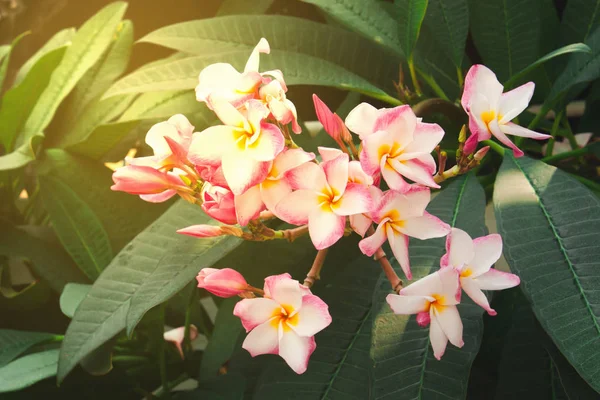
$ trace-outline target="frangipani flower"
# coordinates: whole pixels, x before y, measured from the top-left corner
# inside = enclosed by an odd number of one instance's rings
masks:
[[[496,75],[488,68],[482,65],[473,65],[466,75],[463,95],[461,101],[463,108],[469,115],[469,128],[471,135],[465,143],[464,152],[469,155],[474,151],[479,141],[490,139],[493,134],[500,142],[512,149],[515,157],[521,157],[524,153],[506,136],[507,134],[540,140],[546,139],[551,136],[530,130],[510,122],[527,108],[533,94],[535,85],[532,81],[503,94],[503,87],[497,79]]]
[[[301,128],[297,121],[297,112],[295,106],[291,101],[287,99],[285,93],[287,89],[284,84],[282,85],[283,80],[273,80],[259,89],[259,97],[267,106],[271,112],[271,114],[275,120],[284,125],[291,123],[293,132],[297,134],[301,133]]]
[[[463,325],[456,306],[460,301],[460,289],[458,281],[458,274],[452,269],[448,268],[440,270],[421,279],[401,290],[399,295],[389,294],[386,299],[394,313],[404,315],[417,314],[417,321],[420,326],[426,326],[430,323],[430,330],[429,337],[436,359],[440,360],[445,351],[448,341],[459,348],[464,345],[463,336]]]
[[[265,179],[259,184],[249,189],[241,195],[235,197],[235,206],[239,225],[245,226],[251,219],[256,218],[265,207],[272,212],[276,214],[276,206],[282,198],[292,192],[292,188],[284,174],[289,171],[315,158],[314,153],[308,153],[301,149],[288,149],[281,152],[273,161],[270,165],[268,173]]]
[[[297,190],[289,194],[280,201],[276,207],[276,214],[283,220],[293,224],[300,225],[308,224],[309,234],[314,245],[318,249],[324,249],[335,243],[343,236],[346,222],[346,216],[368,212],[372,207],[372,199],[366,186],[348,182],[349,170],[349,158],[347,154],[342,154],[335,158],[324,162],[319,165],[312,163],[306,163],[290,171],[287,176],[292,187]]]
[[[412,279],[408,249],[409,237],[414,237],[422,240],[446,236],[450,231],[450,226],[431,214],[427,213],[425,209],[430,200],[430,192],[428,188],[415,186],[410,191],[403,194],[392,190],[385,192],[371,213],[373,220],[379,224],[374,234],[360,241],[358,245],[364,254],[371,256],[384,244],[387,239],[394,254],[407,278]]]
[[[184,355],[182,347],[185,335],[185,326],[183,326],[164,332],[163,337],[165,341],[172,342],[176,347],[182,359],[184,358]],[[198,336],[198,330],[196,326],[190,323],[189,330],[189,337],[190,341],[195,340]]]
[[[204,289],[217,296],[225,298],[236,296],[248,290],[248,284],[242,275],[238,272],[230,268],[217,269],[213,268],[203,268],[197,276],[198,287]]]
[[[493,234],[473,239],[465,232],[454,227],[446,239],[446,248],[447,252],[441,259],[442,268],[450,267],[458,272],[460,277],[460,285],[467,295],[477,304],[487,311],[489,315],[497,315],[496,311],[491,308],[487,299],[482,290],[500,290],[518,286],[521,280],[516,275],[490,268],[499,259],[502,253],[502,240],[499,234]]]
[[[144,200],[150,202],[164,202],[179,193],[183,197],[190,200],[193,192],[183,181],[177,174],[170,172],[163,172],[149,166],[137,165],[128,165],[118,169],[113,173],[112,177],[114,184],[110,189],[114,191],[121,191],[140,196]]]
[[[227,188],[218,186],[205,182],[202,189],[201,196],[203,202],[201,207],[205,213],[216,220],[226,224],[235,224],[238,222],[236,212],[233,193]]]
[[[225,178],[232,192],[237,195],[244,193],[247,189],[263,181],[267,176],[269,169],[269,164],[284,148],[284,138],[278,127],[263,120],[269,115],[269,111],[260,101],[252,100],[246,103],[246,116],[237,110],[230,104],[217,99],[213,104],[215,112],[225,125],[212,126],[199,133],[194,134],[189,152],[189,159],[197,165],[221,166]]]
[[[361,103],[349,113],[346,119],[346,124],[350,130],[358,134],[362,141],[362,149],[360,155],[360,160],[364,171],[372,176],[380,172],[390,188],[397,191],[409,191],[410,185],[405,179],[406,177],[416,183],[439,189],[432,176],[436,171],[436,162],[430,154],[443,138],[444,132],[439,125],[420,122],[408,105],[387,109],[378,110],[366,103]]]
[[[266,277],[264,286],[265,298],[244,299],[237,303],[233,313],[240,318],[243,326],[249,333],[241,346],[248,351],[252,357],[263,354],[279,354],[298,375],[306,371],[309,358],[316,347],[314,335],[328,326],[331,322],[331,317],[328,311],[328,306],[320,299],[287,274]]]

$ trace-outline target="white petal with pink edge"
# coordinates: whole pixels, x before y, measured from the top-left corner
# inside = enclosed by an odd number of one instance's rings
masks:
[[[431,171],[431,165],[428,163],[421,162],[417,159],[408,160],[388,159],[388,162],[392,167],[396,171],[403,176],[417,183],[435,188],[441,187],[434,181],[432,174],[436,171]]]
[[[321,167],[315,163],[309,162],[302,165],[287,172],[285,175],[293,189],[306,189],[321,190],[327,186],[327,182],[325,173]]]
[[[360,103],[348,114],[345,120],[345,123],[349,130],[360,136],[360,140],[364,140],[366,137],[374,132],[373,127],[378,116],[379,112],[375,107],[367,103]]]
[[[246,330],[248,332],[257,326],[271,319],[273,315],[281,310],[281,306],[274,300],[267,298],[255,298],[251,299],[243,299],[236,304],[234,308],[233,314],[241,319],[242,324]]]
[[[370,193],[367,187],[363,185],[349,182],[341,198],[331,206],[332,210],[338,215],[346,216],[356,214],[360,214],[368,212],[372,210],[373,204]]]
[[[367,174],[372,175],[377,172],[380,168],[382,157],[389,154],[390,149],[394,146],[394,139],[392,135],[385,131],[377,131],[366,138],[362,143],[362,149],[360,155],[360,160],[362,168]]]
[[[462,290],[477,304],[487,311],[489,315],[493,316],[497,314],[495,310],[491,309],[487,298],[485,294],[481,290],[475,280],[469,277],[465,278],[460,279]]]
[[[430,324],[430,331],[429,336],[431,345],[434,351],[434,357],[438,360],[440,360],[444,353],[447,346],[448,340],[439,323],[434,315],[431,315]],[[433,311],[430,312],[433,314]]]
[[[402,226],[398,229],[403,233],[409,236],[423,240],[446,236],[450,231],[450,226],[442,221],[438,218],[426,212],[425,212],[423,216],[410,218],[404,221]]]
[[[140,198],[145,201],[153,203],[160,203],[168,200],[178,193],[177,192],[177,191],[173,189],[169,189],[157,194],[143,194],[139,195]]]
[[[409,296],[430,296],[441,293],[443,289],[442,282],[438,272],[426,276],[412,283],[408,286],[400,290],[400,295]]]
[[[551,135],[544,134],[533,131],[516,124],[510,122],[505,124],[500,125],[500,129],[501,129],[503,133],[515,136],[530,138],[537,140],[542,140],[547,139],[551,137]]]
[[[497,120],[492,120],[489,124],[490,130],[495,137],[503,144],[513,150],[513,155],[517,158],[524,156],[524,152],[517,147],[505,134],[499,125]],[[506,127],[506,124],[501,127]]]
[[[402,105],[389,109],[383,109],[379,110],[378,117],[373,127],[374,131],[385,131],[389,132],[400,149],[404,149],[406,145],[412,142],[415,129],[417,123],[417,119],[409,105]]]
[[[284,273],[282,274],[269,276],[265,278],[264,289],[265,293],[265,297],[272,297],[271,292],[273,288],[274,291],[275,286],[279,284],[281,282],[292,280],[291,275],[288,273]]]
[[[192,139],[188,155],[189,160],[198,165],[207,165],[218,166],[221,162],[223,155],[231,151],[235,145],[234,128],[229,126],[221,125],[210,127],[201,132],[194,133]]]
[[[238,127],[239,128],[245,128],[247,121],[245,117],[231,104],[227,101],[221,98],[217,97],[210,97],[209,99],[213,107],[213,111],[217,114],[217,116],[225,125]]]
[[[403,179],[402,175],[397,172],[387,161],[387,156],[384,156],[381,161],[381,174],[385,182],[388,184],[389,188],[400,193],[404,193],[410,189],[411,185]]]
[[[502,94],[498,106],[498,113],[503,117],[499,120],[501,124],[507,123],[523,112],[527,107],[533,95],[535,87],[535,82],[529,82],[514,89]]]
[[[325,173],[326,179],[335,196],[333,200],[338,200],[345,190],[348,182],[348,169],[349,157],[346,153],[341,155],[331,160],[322,163],[321,166]]]
[[[450,342],[457,347],[461,347],[464,345],[463,336],[463,325],[458,311],[455,306],[447,306],[443,307],[432,307],[433,313],[442,330]]]
[[[310,213],[318,207],[317,193],[312,190],[297,190],[287,195],[278,202],[276,208],[275,206],[277,216],[286,222],[297,225],[303,225],[308,223]]]
[[[302,297],[302,304],[296,315],[297,321],[296,325],[290,325],[293,330],[300,336],[312,336],[324,329],[331,323],[332,319],[329,313],[327,304],[317,296],[310,294]]]
[[[237,219],[239,224],[242,226],[246,226],[250,220],[258,217],[259,213],[264,209],[264,205],[262,201],[259,185],[257,185],[250,188],[240,195],[235,196],[234,201]]]
[[[329,247],[338,241],[342,237],[344,233],[346,217],[338,215],[331,211],[324,211],[320,207],[310,212],[308,224],[310,237],[313,244],[318,251]]]
[[[252,357],[264,354],[277,354],[279,350],[278,329],[272,320],[263,323],[254,328],[246,337],[241,347],[249,352]]]
[[[253,50],[244,68],[244,72],[254,71],[258,71],[259,67],[260,53],[270,54],[270,47],[268,42],[265,38],[261,38],[258,43]]]
[[[279,354],[286,362],[295,373],[300,374],[305,372],[307,368],[309,359],[316,347],[314,337],[301,337],[292,330],[290,329],[282,334],[279,343]]]
[[[366,238],[362,239],[359,243],[359,247],[362,252],[369,257],[373,255],[385,242],[387,238],[386,233],[386,220],[377,227],[374,233]]]
[[[258,161],[271,161],[284,149],[285,140],[280,130],[275,125],[266,123],[260,123],[260,133],[257,139],[251,144],[247,144],[244,151],[248,157],[250,157]]]
[[[285,149],[274,159],[271,171],[270,176],[274,178],[278,178],[282,177],[284,173],[305,163],[315,159],[315,155],[298,148],[299,149]]]
[[[386,300],[393,312],[400,315],[408,315],[415,314],[426,311],[429,309],[430,302],[435,300],[434,298],[426,296],[408,296],[392,294],[387,294]]]
[[[503,245],[501,236],[498,234],[491,234],[486,236],[480,237],[473,240],[474,256],[470,261],[469,265],[473,273],[471,277],[476,277],[486,272],[491,268],[493,264],[497,262],[502,254],[502,249]]]
[[[484,274],[476,278],[474,278],[481,290],[501,290],[517,286],[520,282],[520,278],[516,275],[498,270],[493,268]]]
[[[495,104],[498,102],[503,91],[503,87],[498,80],[495,74],[488,68],[483,65],[478,64],[472,66],[468,72],[465,78],[463,95],[461,99],[461,103],[466,112],[468,111],[473,103],[473,99],[472,98],[474,94],[484,94],[489,100]]]
[[[260,162],[248,157],[242,152],[234,152],[225,154],[222,159],[222,167],[225,178],[232,192],[236,195],[244,193],[247,189],[260,183],[267,177],[269,168],[269,162]]]
[[[424,123],[417,123],[412,142],[410,142],[403,151],[403,153],[409,153],[413,152],[418,153],[431,153],[440,142],[444,135],[444,131],[438,124]]]
[[[241,74],[231,65],[226,63],[216,63],[208,66],[201,71],[199,75],[199,83],[195,89],[197,102],[206,102],[211,94],[218,91],[232,91],[236,88],[234,86]]]
[[[388,224],[387,223],[386,230],[386,235],[391,248],[394,255],[396,259],[399,263],[407,279],[412,280],[412,274],[410,269],[409,248],[409,240],[408,236],[399,233]]]
[[[371,225],[372,221],[370,218],[363,214],[349,215],[349,221],[350,225],[355,232],[362,237],[364,236]]]
[[[275,180],[267,179],[260,184],[260,191],[261,197],[267,209],[276,214],[276,207],[279,202],[285,197],[292,192],[291,187],[285,179],[281,179]]]
[[[449,260],[449,265],[460,270],[464,266],[470,264],[474,256],[474,246],[473,241],[469,235],[464,231],[457,228],[453,228],[447,238],[446,245],[449,255],[448,262]]]
[[[290,278],[288,274],[282,274],[280,275],[272,276],[265,278],[265,293],[268,292],[268,296],[281,305],[288,307],[295,311],[301,307],[303,294],[298,281]]]

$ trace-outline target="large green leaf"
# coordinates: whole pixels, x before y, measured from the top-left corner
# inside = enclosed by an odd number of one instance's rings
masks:
[[[185,115],[201,112],[206,115],[206,120],[207,124],[211,121],[216,119],[216,115],[203,104],[199,103],[196,99],[193,91],[187,90],[176,90],[170,91],[145,93],[139,96],[119,118],[119,122],[136,120],[151,119],[167,119],[172,116],[179,113]]]
[[[467,0],[429,0],[427,11],[424,23],[431,31],[435,39],[440,45],[443,50],[450,58],[456,67],[461,67],[462,63],[469,26],[469,9]]]
[[[84,275],[79,271],[69,256],[61,247],[55,246],[33,236],[22,230],[12,226],[6,221],[2,221],[2,229],[0,229],[0,255],[25,258],[31,261],[32,268],[36,275],[46,280],[55,291],[60,292],[67,283],[72,282],[86,283],[88,282]]]
[[[187,58],[166,63],[154,67],[138,70],[116,82],[107,92],[104,97],[114,96],[119,94],[136,93],[182,89],[193,89],[197,86],[199,72],[208,65],[219,62],[228,62],[239,68],[244,65],[248,57],[248,50],[226,50],[222,53]],[[319,85],[354,91],[385,101],[397,104],[398,101],[364,79],[345,69],[328,61],[296,52],[279,50],[261,60],[262,69],[268,70],[275,69],[282,70],[287,85]]]
[[[25,36],[29,34],[29,31],[21,34],[14,39],[10,45],[6,45],[0,46],[0,90],[2,90],[8,69],[9,61],[10,63],[11,54],[15,47],[21,39]]]
[[[399,8],[398,13],[400,18],[398,22],[399,28],[399,37],[402,49],[406,57],[409,58],[412,54],[418,39],[423,21],[424,20],[428,5],[428,0],[397,0],[393,3]]]
[[[28,387],[42,380],[56,375],[59,350],[57,348],[36,353],[30,354],[22,357],[5,366],[0,369],[0,393],[10,392]]]
[[[145,202],[137,197],[121,192],[115,192],[109,189],[113,183],[112,178],[112,171],[101,164],[87,158],[74,155],[59,149],[46,150],[45,157],[39,168],[40,173],[58,178],[72,189],[90,208],[101,222],[110,239],[112,250],[116,253],[166,210],[168,204],[154,204]]]
[[[16,330],[0,329],[0,368],[4,366],[21,354],[33,346],[53,339],[56,335],[49,333],[38,332],[18,331]]]
[[[66,148],[71,152],[97,160],[101,159],[111,150],[120,143],[123,138],[124,138],[139,125],[139,121],[135,120],[132,121],[118,122],[101,125],[95,128],[84,141],[75,144]],[[113,98],[109,98],[104,101],[108,101]]]
[[[69,45],[76,32],[75,28],[65,28],[55,34],[38,50],[23,64],[17,73],[14,81],[13,86],[17,86],[28,74],[31,69],[42,57],[55,49]]]
[[[48,85],[52,73],[61,61],[66,50],[65,45],[52,50],[43,55],[33,65],[20,84],[12,88],[5,93],[2,98],[2,106],[0,109],[0,126],[2,126],[2,135],[0,135],[0,139],[7,150],[13,150],[13,144],[18,134],[22,129],[30,113],[34,107],[39,97]]]
[[[561,22],[560,36],[562,44],[567,44],[585,41],[595,30],[600,24],[600,0],[569,0],[566,5],[563,12]]]
[[[44,137],[42,134],[32,136],[28,141],[17,148],[13,152],[0,156],[0,171],[7,171],[21,168],[28,164],[32,161],[36,159],[37,150]]]
[[[63,314],[70,318],[72,318],[77,308],[81,302],[89,292],[92,286],[93,285],[84,284],[70,283],[65,286],[62,292],[60,298],[60,307]]]
[[[380,88],[393,90],[392,81],[397,78],[397,66],[400,62],[399,58],[374,45],[368,40],[354,33],[336,27],[299,18],[276,15],[251,16],[245,15],[231,16],[179,23],[161,28],[144,37],[139,41],[157,44],[195,55],[206,55],[219,51],[247,49],[246,58],[262,36],[267,38],[273,52],[280,50],[298,52],[326,60],[338,65],[374,83]],[[263,55],[261,60],[266,60],[269,56]],[[237,29],[230,28],[235,25]]]
[[[132,299],[136,299],[136,312],[142,315],[153,306],[173,295],[193,278],[201,268],[210,266],[240,243],[239,239],[228,236],[201,240],[177,234],[176,230],[195,223],[209,223],[209,218],[197,207],[180,200],[131,242],[114,259],[94,284],[89,293],[79,306],[67,330],[61,351],[58,378],[60,382],[87,355],[117,334],[126,327],[127,317]],[[127,219],[123,218],[121,222],[127,224]]]
[[[374,295],[371,355],[375,363],[373,393],[372,399],[387,398],[391,394],[400,399],[425,399],[442,397],[456,399],[465,398],[471,364],[479,348],[483,329],[482,316],[483,310],[472,302],[467,296],[463,296],[461,303],[458,307],[464,326],[463,336],[465,344],[463,348],[459,349],[449,344],[440,362],[434,358],[429,341],[429,329],[418,326],[415,316],[406,316],[394,315],[385,301],[385,297],[390,291],[389,282],[383,277]],[[471,174],[458,178],[433,199],[427,210],[452,226],[465,230],[473,237],[479,237],[486,233],[484,214],[485,206],[485,195],[475,176]],[[415,280],[438,270],[440,257],[445,253],[444,238],[421,241],[411,239],[410,248],[411,269]],[[399,266],[394,262],[395,269],[401,273]]]
[[[265,13],[268,9],[274,2],[274,0],[256,0],[249,2],[246,0],[226,0],[222,1],[216,16],[229,15],[236,15],[261,14]]]
[[[83,24],[72,40],[72,44],[68,48],[60,63],[52,74],[49,84],[39,98],[25,124],[20,141],[25,141],[32,135],[44,131],[51,122],[58,107],[82,77],[96,62],[102,55],[111,42],[113,35],[128,5],[123,2],[115,2],[105,7],[95,15]]]
[[[504,81],[536,60],[540,54],[540,36],[541,32],[540,13],[540,2],[536,0],[489,0],[485,1],[471,0],[469,4],[471,29],[473,40],[485,64],[496,73],[500,81]]]
[[[84,201],[71,189],[66,184],[52,176],[45,176],[40,179],[40,190],[44,204],[53,227],[62,244],[72,257],[79,267],[93,282],[112,259],[112,250],[108,236],[99,219]]]
[[[403,56],[402,45],[398,37],[398,24],[394,20],[385,10],[378,1],[372,0],[300,0],[308,3],[313,4],[343,24],[350,29],[362,34],[371,40],[384,46],[391,50],[398,55]]]
[[[600,301],[600,295],[597,289],[600,278],[600,273],[596,267],[600,249],[597,245],[600,238],[597,222],[600,218],[600,199],[577,181],[558,169],[525,157],[514,159],[507,151],[495,185],[494,198],[498,228],[504,239],[504,254],[512,269],[521,279],[521,287],[529,300],[539,321],[561,351],[584,379],[597,391],[600,386],[600,366],[593,357],[600,349],[600,311],[597,306]]]

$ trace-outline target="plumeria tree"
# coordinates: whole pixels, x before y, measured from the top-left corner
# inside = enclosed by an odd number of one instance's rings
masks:
[[[125,398],[451,398],[598,398],[600,364],[595,359],[600,341],[596,259],[600,208],[594,133],[573,134],[594,113],[598,44],[595,17],[573,17],[594,10],[582,2],[569,1],[559,22],[552,4],[530,0],[508,7],[505,2],[302,0],[293,8],[269,1],[252,3],[252,15],[246,15],[248,3],[224,0],[218,17],[166,26],[139,39],[177,52],[124,75],[133,40],[130,21],[121,21],[127,4],[119,2],[107,6],[77,31],[61,32],[15,74],[0,109],[5,154],[0,155],[1,188],[12,195],[0,235],[0,294],[21,300],[44,283],[60,294],[59,308],[70,321],[64,334],[48,334],[56,329],[0,330],[0,391],[26,396],[50,390],[39,380],[56,376],[60,393],[97,398],[112,381]],[[10,280],[16,267],[29,271],[33,279],[25,289]],[[553,30],[578,30],[579,23],[588,30],[549,39]],[[586,113],[575,121],[572,110],[585,98]],[[183,390],[177,385],[192,380],[194,390]]]

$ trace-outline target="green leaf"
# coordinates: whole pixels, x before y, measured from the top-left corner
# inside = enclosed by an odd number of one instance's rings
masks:
[[[111,43],[102,56],[82,77],[73,90],[69,104],[70,108],[66,117],[70,121],[75,122],[77,118],[90,103],[110,87],[114,81],[124,73],[128,65],[133,43],[133,25],[131,21],[125,20],[120,23],[117,28]]]
[[[393,3],[399,8],[399,14],[400,20],[398,21],[399,29],[399,38],[403,52],[407,58],[410,58],[417,42],[423,21],[424,20],[428,5],[428,0],[397,0]]]
[[[398,37],[399,28],[396,22],[385,10],[378,1],[372,0],[300,0],[307,3],[313,4],[331,16],[350,29],[360,33],[371,40],[384,46],[391,50],[397,55],[403,56],[402,45]]]
[[[505,88],[509,88],[514,86],[514,83],[518,81],[522,78],[527,74],[539,66],[550,60],[554,58],[565,54],[576,53],[591,53],[591,49],[586,45],[582,43],[575,43],[560,48],[553,51],[540,58],[522,70],[515,74],[508,80],[504,84]]]
[[[44,56],[50,52],[59,48],[69,46],[76,32],[75,28],[65,28],[55,34],[37,51],[23,64],[17,73],[12,87],[18,86],[28,74],[35,64]]]
[[[15,86],[7,91],[2,98],[2,105],[0,109],[0,126],[2,126],[2,135],[0,135],[0,139],[7,150],[13,150],[13,145],[16,137],[22,130],[27,119],[34,107],[39,97],[48,85],[52,73],[61,61],[66,50],[65,45],[52,50],[40,57],[25,76],[20,84]]]
[[[586,41],[588,38],[596,29],[600,24],[600,0],[569,0],[566,5],[562,14],[560,34],[561,42],[564,44]]]
[[[432,33],[433,36],[442,49],[453,62],[455,67],[461,68],[464,55],[469,26],[469,9],[467,0],[429,0],[427,11],[424,23]]]
[[[236,16],[213,18],[180,23],[161,28],[143,37],[140,41],[156,44],[195,55],[205,55],[214,54],[216,48],[220,52],[246,49],[246,59],[254,47],[262,37],[268,38],[272,53],[280,50],[297,52],[325,60],[338,65],[368,80],[383,89],[393,90],[392,81],[397,78],[397,69],[400,59],[377,46],[373,46],[372,42],[355,33],[333,26],[299,18],[277,15],[249,16],[245,14]],[[261,62],[268,59],[268,55],[261,55]],[[234,25],[238,29],[230,29]]]
[[[535,61],[539,57],[540,36],[541,32],[540,13],[540,2],[536,0],[489,0],[485,1],[471,0],[469,4],[470,13],[471,33],[476,47],[483,59],[484,64],[494,71],[501,82],[506,80],[516,73]]]
[[[93,285],[85,284],[70,283],[65,286],[62,292],[60,298],[60,308],[64,315],[72,319],[77,308],[81,302],[89,292],[92,286]]]
[[[0,231],[0,255],[26,258],[30,260],[35,274],[46,280],[55,291],[60,292],[67,283],[72,282],[84,283],[88,282],[84,275],[79,271],[67,253],[60,247],[52,245],[40,239],[33,237],[26,232],[11,225],[7,221],[2,221],[3,227]]]
[[[233,310],[240,298],[230,298],[223,301],[219,307],[215,322],[215,327],[208,345],[203,354],[202,360],[200,365],[199,380],[203,381],[215,378],[218,374],[219,370],[231,357],[235,349],[239,337],[244,331],[239,318],[233,315]]]
[[[44,176],[39,181],[42,198],[52,224],[61,242],[79,267],[93,282],[112,259],[112,250],[108,236],[99,219],[85,202],[67,185],[55,177],[49,176]]]
[[[287,398],[293,392],[296,398],[309,399],[348,399],[352,398],[361,399],[370,398],[372,375],[372,362],[369,356],[369,351],[371,340],[371,310],[372,294],[380,274],[378,263],[361,254],[350,263],[340,261],[338,256],[333,251],[346,252],[355,253],[356,240],[346,240],[332,249],[325,262],[320,280],[311,290],[327,303],[333,320],[330,326],[316,336],[317,347],[310,359],[307,371],[301,375],[296,374],[279,358],[272,358],[261,375],[254,393],[255,398]]]
[[[87,158],[71,154],[63,150],[57,149],[50,149],[45,152],[45,157],[38,170],[40,174],[52,176],[62,181],[74,191],[91,209],[101,222],[108,235],[114,254],[118,252],[138,234],[166,210],[170,203],[154,204],[143,201],[136,196],[110,190],[112,183],[112,171],[101,164]]]
[[[5,366],[0,369],[0,393],[4,393],[14,391],[28,387],[42,380],[56,375],[59,349],[53,349],[37,353],[30,354],[20,358]]]
[[[134,120],[132,121],[118,122],[101,125],[92,131],[86,140],[68,147],[67,150],[72,152],[95,160],[99,160],[118,144],[125,137],[138,126],[139,121]]]
[[[0,156],[0,171],[4,171],[18,169],[24,167],[32,161],[36,159],[37,150],[44,137],[42,134],[32,136],[26,143],[24,143],[12,152],[5,155]]]
[[[250,2],[246,0],[225,0],[222,1],[217,13],[217,16],[232,15],[238,15],[261,14],[265,13],[271,6],[274,2],[274,0],[257,0]]]
[[[33,346],[53,339],[56,335],[49,333],[35,332],[11,330],[7,329],[0,329],[0,368],[3,367],[10,362]]]
[[[79,306],[67,330],[61,351],[58,378],[59,382],[86,356],[125,328],[131,302],[136,308],[134,317],[141,316],[153,306],[167,299],[192,280],[200,269],[211,265],[239,243],[238,239],[228,236],[202,240],[178,234],[175,231],[194,223],[209,223],[209,218],[197,207],[180,200],[125,247],[114,259],[94,284],[88,295]],[[121,223],[129,222],[124,216]]]
[[[589,82],[594,80],[600,76],[600,27],[589,36],[585,43],[591,50],[591,54],[583,53],[574,54],[570,59],[566,67],[559,77],[555,81],[547,100],[547,103],[550,104],[560,95],[566,92],[579,84]]]
[[[399,102],[364,79],[333,63],[304,54],[279,50],[261,60],[262,70],[282,69],[287,85],[319,85],[354,91],[394,104]],[[248,57],[248,50],[242,51],[227,51],[220,54],[187,58],[136,71],[116,82],[105,94],[105,98],[121,94],[184,89],[193,89],[197,84],[198,72],[208,65],[219,62],[228,62],[238,67],[243,66]]]
[[[213,112],[207,108],[205,104],[200,104],[195,98],[194,92],[187,90],[175,90],[169,91],[145,93],[139,96],[128,108],[119,119],[119,122],[136,120],[151,119],[167,119],[172,116],[179,113],[185,115],[201,112],[206,115],[207,124],[216,118]]]
[[[429,329],[418,326],[415,316],[395,316],[385,301],[385,297],[390,291],[390,285],[383,276],[375,293],[372,309],[373,321],[371,356],[375,362],[373,392],[372,399],[387,398],[392,393],[401,398],[447,398],[456,399],[465,398],[470,369],[479,347],[483,330],[482,317],[483,310],[465,296],[458,308],[464,325],[463,336],[465,344],[463,348],[459,349],[449,344],[444,355],[440,361],[435,359],[429,341]],[[486,233],[484,214],[485,210],[485,194],[473,173],[456,179],[432,200],[427,211],[453,226],[464,230],[474,237],[479,237]],[[445,252],[444,238],[421,241],[411,239],[410,248],[411,269],[415,280],[434,272],[439,269],[439,260]],[[401,273],[398,263],[394,261],[394,268]]]
[[[174,400],[195,400],[199,399],[222,400],[240,400],[244,399],[245,380],[243,376],[233,373],[227,373],[211,380],[199,384],[198,388],[190,391],[175,392]]]
[[[542,326],[576,370],[595,389],[600,388],[600,365],[591,361],[590,356],[600,351],[600,338],[599,311],[596,306],[600,301],[597,287],[600,277],[600,272],[594,267],[599,253],[597,244],[600,238],[597,222],[600,218],[600,199],[573,178],[553,167],[526,157],[515,159],[507,152],[495,183],[494,200],[498,229],[504,240],[504,254],[513,272],[521,276],[521,286]]]
[[[39,98],[24,126],[21,142],[25,141],[32,135],[44,131],[51,122],[58,107],[85,73],[91,68],[102,55],[110,43],[113,34],[119,24],[128,4],[123,2],[115,2],[105,7],[81,26],[72,41],[59,65],[52,74],[49,84]]]
[[[23,37],[28,35],[31,32],[26,32],[21,34],[14,39],[10,45],[0,46],[0,91],[2,90],[5,78],[8,70],[8,66],[10,61],[11,54],[15,47],[18,43]]]

